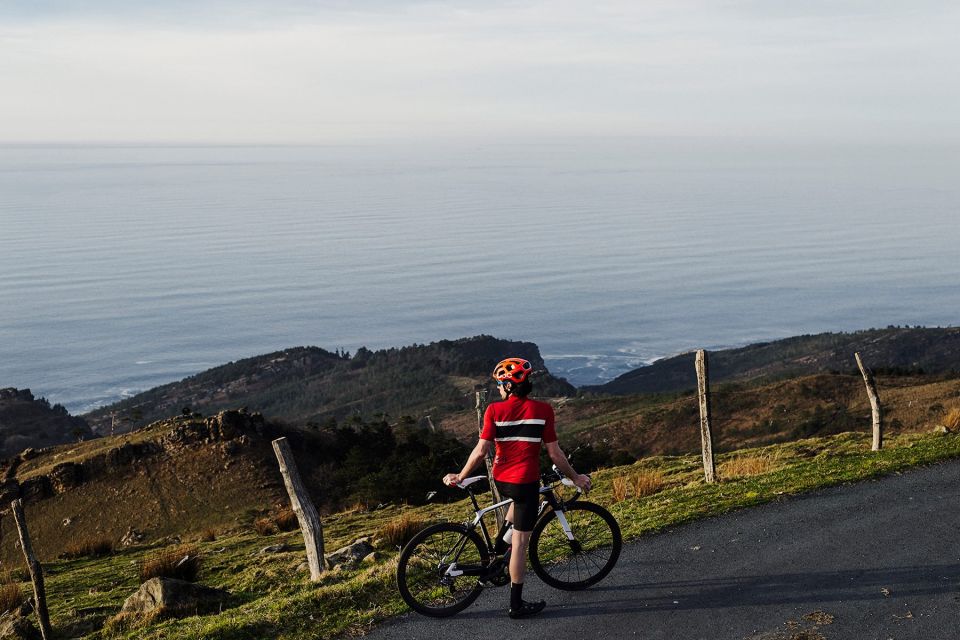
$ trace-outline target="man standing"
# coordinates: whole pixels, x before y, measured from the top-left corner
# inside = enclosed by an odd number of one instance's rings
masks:
[[[518,618],[537,614],[544,609],[546,602],[526,602],[521,598],[526,568],[527,549],[539,507],[539,455],[541,443],[545,444],[550,458],[563,474],[586,492],[592,487],[590,478],[575,471],[558,445],[554,422],[554,411],[549,404],[529,399],[532,385],[529,379],[532,369],[531,362],[520,358],[508,358],[497,364],[492,375],[497,382],[502,401],[488,406],[484,418],[484,425],[479,441],[460,473],[445,475],[444,482],[449,485],[459,483],[484,458],[495,442],[496,453],[492,475],[502,497],[514,499],[505,518],[513,525],[509,571],[512,584],[509,613],[510,618]]]

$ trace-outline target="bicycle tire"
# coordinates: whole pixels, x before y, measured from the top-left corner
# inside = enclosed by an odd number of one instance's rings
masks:
[[[453,615],[466,608],[480,595],[482,588],[477,577],[464,575],[453,577],[444,575],[450,564],[449,554],[454,553],[461,540],[465,540],[463,548],[457,555],[457,563],[484,566],[489,565],[489,553],[477,532],[461,524],[449,523],[440,523],[428,527],[416,534],[402,550],[398,560],[397,581],[399,591],[403,599],[411,609],[429,617],[445,617]]]
[[[557,517],[556,512],[552,510],[542,515],[535,525],[531,536],[529,554],[531,565],[537,575],[548,585],[563,590],[582,590],[598,582],[608,575],[618,560],[622,547],[622,539],[619,525],[609,511],[597,504],[584,501],[566,504],[564,513],[575,538],[573,542],[568,540]]]

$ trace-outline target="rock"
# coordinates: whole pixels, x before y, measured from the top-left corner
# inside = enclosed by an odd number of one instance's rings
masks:
[[[290,550],[290,546],[280,543],[282,544],[273,545],[262,548],[258,553],[261,554],[265,554],[278,553],[285,552]]]
[[[361,563],[364,564],[373,564],[380,561],[383,556],[378,551],[374,551],[362,558]]]
[[[127,598],[121,610],[120,616],[141,618],[162,613],[163,616],[182,617],[220,611],[231,596],[226,591],[171,578],[159,577],[149,580],[141,585],[137,592]]]
[[[55,493],[62,493],[71,488],[78,486],[83,482],[82,467],[80,464],[71,462],[57,464],[52,470],[49,477],[52,488]]]
[[[368,538],[363,538],[351,544],[341,548],[325,556],[326,564],[331,568],[354,566],[358,564],[366,557],[375,551],[370,543]]]
[[[950,429],[944,425],[938,425],[933,428],[933,432],[937,434],[946,434],[950,433]]]
[[[0,640],[42,640],[42,636],[30,620],[26,618],[8,614],[0,618]]]
[[[50,482],[47,476],[36,476],[23,481],[20,486],[20,493],[24,501],[28,503],[38,501],[51,496],[52,494]]]
[[[143,533],[138,531],[132,527],[128,527],[127,532],[120,538],[120,545],[125,547],[140,543],[144,541],[146,537]]]

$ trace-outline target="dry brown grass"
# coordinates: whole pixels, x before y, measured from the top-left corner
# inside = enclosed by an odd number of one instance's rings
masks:
[[[718,472],[719,476],[724,479],[730,479],[764,474],[776,470],[782,464],[778,455],[755,455],[751,456],[743,455],[738,455],[720,464]]]
[[[26,598],[22,589],[15,576],[10,572],[6,572],[0,576],[0,614],[18,609],[26,602]]]
[[[385,544],[392,548],[399,548],[404,546],[413,536],[427,525],[427,521],[421,517],[410,512],[401,515],[389,522],[378,530],[377,536],[383,540]]]
[[[612,479],[612,495],[615,502],[621,502],[631,495],[635,500],[660,492],[667,484],[663,473],[655,470],[638,470],[627,476],[619,476]]]
[[[205,542],[214,542],[217,538],[217,533],[216,529],[212,528],[207,528],[201,532],[199,537],[200,541]]]
[[[114,542],[109,536],[94,536],[93,537],[83,538],[68,543],[64,548],[61,557],[68,559],[75,559],[83,557],[102,557],[113,553],[114,549]]]
[[[294,531],[299,529],[299,521],[297,516],[292,508],[287,507],[279,510],[273,517],[272,519],[279,531],[285,532]]]
[[[666,480],[664,475],[661,471],[653,470],[644,470],[636,473],[631,476],[631,482],[633,493],[635,498],[640,498],[655,494],[663,490],[666,485]]]
[[[943,424],[952,432],[960,431],[960,408],[954,407],[947,412],[943,419]]]
[[[185,544],[163,550],[142,560],[139,564],[139,575],[141,583],[156,577],[165,577],[194,582],[198,577],[202,561],[199,549],[196,545]]]
[[[266,536],[278,533],[279,529],[271,517],[263,517],[254,520],[253,525],[254,530],[261,536]]]
[[[613,479],[611,484],[612,488],[612,496],[614,501],[618,503],[624,501],[627,497],[630,482],[626,476],[618,476]]]

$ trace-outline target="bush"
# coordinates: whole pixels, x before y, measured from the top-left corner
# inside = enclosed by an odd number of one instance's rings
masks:
[[[625,476],[617,476],[612,481],[612,497],[615,502],[622,502],[627,498],[629,482]]]
[[[199,549],[196,545],[188,544],[163,550],[139,562],[139,575],[141,583],[156,577],[165,577],[194,582],[198,577],[202,561]]]
[[[83,557],[101,557],[113,553],[114,549],[114,542],[110,537],[104,536],[96,536],[72,541],[64,547],[61,557],[68,559],[75,559]]]
[[[758,475],[770,472],[779,467],[779,456],[764,455],[760,456],[738,456],[720,464],[719,476],[724,479]]]
[[[665,487],[666,483],[663,472],[654,470],[643,470],[634,474],[631,478],[631,485],[633,490],[634,498],[638,499],[644,497],[657,493]]]
[[[952,408],[947,413],[943,420],[944,425],[952,432],[960,431],[960,408]]]
[[[261,517],[253,521],[253,527],[258,534],[262,536],[272,535],[279,532],[276,524],[272,518],[268,517]]]
[[[385,544],[392,548],[402,548],[417,533],[427,525],[427,521],[421,517],[410,512],[401,515],[385,525],[378,530],[377,535],[379,538],[383,539]]]
[[[299,529],[299,520],[292,508],[287,507],[280,510],[273,516],[273,521],[278,529],[283,532],[295,531],[295,530]]]
[[[26,602],[26,598],[20,585],[12,574],[8,572],[0,577],[0,614],[18,609]]]

